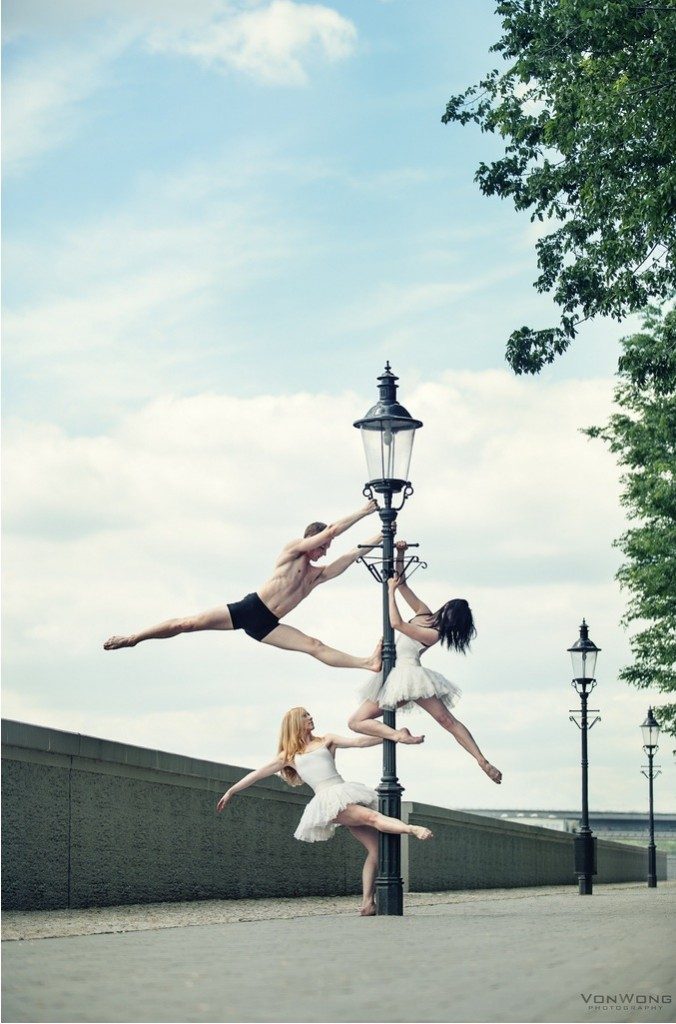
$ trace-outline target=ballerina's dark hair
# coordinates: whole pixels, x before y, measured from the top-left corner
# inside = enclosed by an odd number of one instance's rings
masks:
[[[434,616],[431,625],[439,632],[440,642],[459,653],[466,653],[470,646],[470,642],[477,634],[471,610],[467,601],[461,598],[449,600]]]

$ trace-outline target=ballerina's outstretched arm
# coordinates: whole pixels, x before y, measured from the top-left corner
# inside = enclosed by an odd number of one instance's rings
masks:
[[[412,611],[417,615],[431,615],[432,613],[430,609],[413,591],[408,584],[405,573],[404,564],[405,553],[408,547],[407,541],[402,540],[396,542],[395,574],[399,581],[399,590]]]
[[[390,621],[394,629],[429,647],[436,643],[440,637],[437,630],[414,621],[407,623],[403,620],[396,602],[396,591],[400,586],[400,579],[395,576],[388,580],[389,604],[389,611]]]
[[[285,763],[282,757],[277,757],[265,765],[249,773],[227,790],[220,799],[217,805],[217,812],[221,812],[235,795],[245,789],[266,778],[277,774],[284,766]]]
[[[326,734],[325,738],[327,741],[327,747],[335,749],[371,747],[382,743],[382,738],[378,737],[365,735],[355,738],[349,738],[334,734]]]

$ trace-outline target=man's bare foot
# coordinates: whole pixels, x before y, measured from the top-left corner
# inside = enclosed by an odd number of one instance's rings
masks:
[[[371,657],[367,661],[366,668],[376,673],[382,670],[382,646],[383,642],[381,637]]]
[[[410,826],[411,832],[417,839],[424,840],[428,840],[433,838],[433,832],[429,829],[425,827],[419,826]]]
[[[497,784],[501,784],[502,778],[502,774],[498,769],[485,759],[482,761],[478,761],[479,765],[491,780]]]
[[[133,647],[137,643],[133,636],[111,636],[103,645],[104,649],[109,650],[117,649],[125,647]]]
[[[363,903],[360,909],[360,916],[376,916],[376,909],[374,900],[372,900],[368,903]]]
[[[408,728],[403,728],[397,731],[397,742],[405,744],[418,744],[423,743],[425,738],[424,735],[416,736],[412,735]]]

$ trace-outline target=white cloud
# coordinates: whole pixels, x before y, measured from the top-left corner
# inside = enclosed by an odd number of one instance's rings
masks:
[[[173,52],[198,58],[208,64],[226,70],[235,68],[267,84],[304,85],[308,79],[305,63],[314,57],[334,62],[348,58],[354,51],[357,34],[354,24],[330,8],[317,4],[302,4],[287,0],[273,0],[269,5],[235,13],[231,11],[207,24],[181,32],[161,27],[149,33],[148,46],[154,52]]]
[[[326,5],[274,0],[269,3],[232,3],[221,0],[191,4],[178,0],[166,4],[150,0],[129,0],[121,4],[103,0],[48,5],[35,0],[26,4],[14,4],[4,19],[5,33],[10,42],[20,37],[39,41],[39,50],[19,60],[6,74],[4,102],[4,160],[7,173],[19,173],[42,154],[66,142],[78,131],[84,118],[85,101],[110,78],[113,62],[133,44],[144,46],[149,52],[184,55],[223,71],[236,71],[267,85],[298,86],[308,83],[308,67],[345,60],[355,52],[357,33],[354,23]]]
[[[160,399],[123,418],[107,436],[74,437],[57,428],[18,423],[8,426],[5,444],[6,509],[5,594],[6,715],[239,764],[256,764],[274,745],[278,719],[289,704],[311,704],[323,729],[342,729],[355,700],[359,674],[332,670],[305,657],[264,648],[240,634],[202,634],[107,654],[99,646],[107,635],[238,598],[262,581],[278,548],[314,517],[333,518],[361,501],[362,456],[352,420],[363,411],[364,397],[299,394],[244,399],[218,393]],[[604,803],[620,808],[636,805],[640,785],[626,782],[626,745],[647,695],[627,693],[615,680],[627,643],[617,625],[623,601],[614,582],[610,543],[619,530],[616,471],[602,446],[589,443],[576,432],[592,403],[597,413],[609,407],[612,381],[525,382],[496,371],[459,374],[412,389],[406,403],[426,422],[413,452],[416,493],[401,515],[400,534],[420,541],[430,567],[415,580],[431,604],[460,592],[469,596],[480,628],[473,654],[463,660],[436,649],[428,655],[430,666],[453,677],[465,692],[458,712],[489,756],[507,772],[503,789],[491,786],[451,739],[418,712],[414,725],[429,736],[422,752],[401,752],[402,774],[409,798],[463,806],[548,805],[549,777],[558,779],[554,803],[577,805],[576,740],[566,714],[571,701],[566,650],[584,613],[603,652],[598,699],[606,717],[594,736],[596,769],[605,771]],[[377,588],[360,566],[318,591],[289,617],[291,623],[345,650],[366,654],[380,630]],[[344,755],[343,768],[351,778],[377,773],[378,753]],[[336,543],[337,552],[372,533],[371,521]]]

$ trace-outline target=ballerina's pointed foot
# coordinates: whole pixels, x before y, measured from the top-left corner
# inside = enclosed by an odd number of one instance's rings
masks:
[[[501,784],[502,780],[502,773],[494,766],[486,760],[479,762],[481,768],[490,779],[497,784]]]
[[[112,650],[127,647],[134,647],[136,642],[132,636],[112,636],[103,644],[104,650]]]
[[[411,834],[418,839],[423,840],[428,840],[433,838],[433,832],[429,829],[425,827],[419,826],[411,826]]]
[[[374,900],[372,900],[368,903],[364,904],[360,907],[360,916],[376,916],[376,909]]]
[[[412,734],[408,728],[403,728],[398,731],[398,735],[397,742],[405,744],[418,744],[423,743],[425,739],[425,735],[416,736]]]
[[[378,642],[374,651],[367,663],[367,669],[376,673],[382,670],[382,649],[383,641],[382,637]]]

